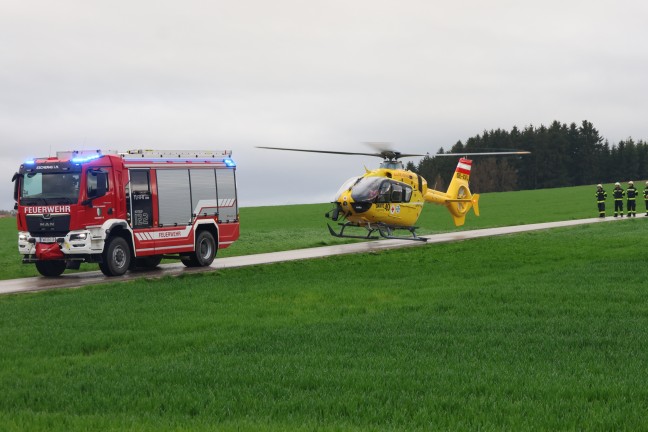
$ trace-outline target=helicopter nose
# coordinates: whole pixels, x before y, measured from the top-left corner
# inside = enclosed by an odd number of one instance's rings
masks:
[[[328,218],[329,218],[334,221],[337,221],[339,216],[340,208],[339,204],[337,204],[335,208],[332,210],[326,213],[325,212],[325,217]]]
[[[345,217],[346,212],[345,210],[339,202],[332,202],[335,204],[335,208],[326,213],[325,212],[325,217],[330,219],[334,221],[336,221],[341,217]]]

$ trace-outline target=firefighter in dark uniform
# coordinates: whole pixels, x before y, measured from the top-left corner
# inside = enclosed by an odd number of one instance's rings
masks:
[[[618,216],[623,217],[623,198],[625,195],[625,191],[621,187],[619,182],[615,182],[615,187],[613,191],[614,205],[614,217]]]
[[[646,216],[648,216],[648,181],[646,181],[646,186],[643,193],[644,198],[645,202],[646,210]]]
[[[607,197],[607,193],[606,192],[601,184],[597,184],[597,190],[595,195],[597,200],[598,209],[600,218],[604,218],[605,216],[605,201]]]
[[[628,217],[636,217],[636,199],[638,195],[637,189],[635,189],[633,181],[628,181],[628,187],[626,191],[627,195],[627,205]]]

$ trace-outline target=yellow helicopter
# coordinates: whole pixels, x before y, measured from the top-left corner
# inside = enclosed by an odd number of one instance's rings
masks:
[[[524,151],[475,153],[447,153],[434,155],[460,157],[452,179],[446,192],[438,191],[428,187],[427,181],[416,173],[405,169],[399,158],[426,156],[419,154],[405,154],[385,148],[385,143],[368,143],[376,148],[379,152],[371,153],[363,153],[271,147],[257,147],[264,149],[347,155],[380,156],[383,160],[378,169],[371,170],[366,169],[363,175],[350,178],[340,187],[333,202],[336,206],[324,215],[335,222],[347,219],[344,223],[337,223],[342,227],[338,233],[328,224],[329,232],[336,237],[370,239],[380,238],[372,234],[377,233],[383,238],[428,241],[416,234],[416,224],[425,202],[443,205],[449,210],[456,226],[464,225],[466,215],[471,208],[479,217],[478,194],[472,194],[468,185],[473,161],[460,156],[476,155],[485,156],[530,154]],[[367,230],[366,235],[351,235],[344,232],[347,227],[359,227]],[[411,237],[394,236],[394,230],[409,230]]]

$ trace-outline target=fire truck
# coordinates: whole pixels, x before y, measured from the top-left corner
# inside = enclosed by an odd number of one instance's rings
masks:
[[[231,151],[176,151],[132,150],[127,152],[88,150],[58,152],[56,157],[38,158],[24,162],[13,178],[17,213],[18,249],[24,263],[34,263],[42,276],[59,276],[67,269],[78,269],[81,262],[96,262],[106,276],[119,276],[136,267],[155,268],[163,257],[176,257],[189,267],[209,266],[214,260],[217,250],[231,245],[239,236],[239,219],[236,184],[236,165],[231,158]]]

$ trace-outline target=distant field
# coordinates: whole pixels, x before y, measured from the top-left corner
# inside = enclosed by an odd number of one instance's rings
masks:
[[[645,241],[648,234],[648,218],[605,224],[597,224],[392,251],[218,271],[207,274],[0,297],[0,431],[136,430],[141,431],[191,430],[260,431],[307,430],[341,431],[392,430],[644,430],[648,413],[648,297],[646,293]]]
[[[333,207],[331,203],[320,204],[242,208],[240,212],[241,220],[241,237],[234,245],[227,249],[219,251],[218,256],[224,257],[345,243],[354,240],[342,240],[329,235],[324,214]],[[597,217],[593,186],[515,192],[482,194],[480,201],[481,217],[475,217],[471,211],[462,229],[471,229]],[[0,218],[0,257],[6,265],[0,279],[33,276],[38,275],[33,265],[21,265],[17,251],[15,222],[14,218]],[[426,205],[418,224],[420,234],[430,234],[455,230],[452,220],[444,206]],[[97,270],[97,265],[82,265],[82,270]],[[643,211],[643,203],[638,207]]]

